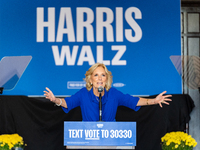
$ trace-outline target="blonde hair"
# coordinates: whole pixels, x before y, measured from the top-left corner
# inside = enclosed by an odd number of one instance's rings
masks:
[[[105,86],[107,92],[108,91],[109,91],[110,87],[111,89],[112,79],[112,73],[109,71],[108,70],[106,66],[104,64],[100,63],[97,63],[93,65],[87,70],[85,76],[86,76],[84,80],[86,81],[86,87],[88,91],[90,91],[92,87],[91,82],[90,84],[90,79],[92,74],[97,67],[101,67],[104,68],[104,69],[106,73],[107,78],[107,82]]]

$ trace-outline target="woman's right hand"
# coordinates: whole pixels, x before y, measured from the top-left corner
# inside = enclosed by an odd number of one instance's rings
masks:
[[[48,99],[53,102],[56,103],[56,98],[51,90],[47,87],[46,86],[46,91],[44,91],[44,96],[45,94],[46,99]]]

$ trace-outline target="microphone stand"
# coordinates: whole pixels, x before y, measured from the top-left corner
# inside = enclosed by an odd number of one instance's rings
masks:
[[[99,120],[101,123],[102,119],[102,98],[101,94],[103,91],[104,90],[102,86],[100,86],[99,88],[98,86],[99,98]]]
[[[101,99],[102,99],[101,93],[100,91],[99,98],[99,121],[102,121],[102,103]]]

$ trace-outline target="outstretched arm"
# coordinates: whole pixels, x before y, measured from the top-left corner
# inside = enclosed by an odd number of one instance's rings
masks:
[[[160,106],[161,108],[163,103],[164,104],[165,104],[169,105],[168,101],[173,101],[168,97],[172,97],[172,95],[163,95],[167,92],[165,91],[161,93],[157,96],[157,97],[152,99],[146,98],[140,98],[137,104],[137,106],[141,106],[150,105],[159,104]]]
[[[46,87],[46,91],[44,91],[44,96],[45,94],[46,99],[48,99],[53,102],[58,106],[61,106],[67,108],[67,105],[65,100],[63,99],[65,98],[56,98],[53,93],[50,89]]]

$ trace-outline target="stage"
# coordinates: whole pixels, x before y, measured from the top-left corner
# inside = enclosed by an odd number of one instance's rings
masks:
[[[63,135],[64,121],[82,121],[81,112],[79,107],[72,110],[67,114],[65,114],[61,107],[54,106],[54,104],[48,100],[42,97],[13,96],[5,95],[0,95],[0,134],[18,133],[19,135],[23,137],[25,142],[28,146],[24,150],[62,150],[66,149],[63,143]],[[161,150],[160,142],[161,137],[165,135],[165,133],[172,131],[182,131],[186,130],[186,123],[188,123],[190,119],[190,113],[194,107],[194,103],[189,95],[179,94],[172,94],[172,101],[169,106],[164,104],[162,109],[158,105],[148,106],[144,106],[137,112],[134,111],[126,107],[119,107],[116,116],[116,121],[132,121],[137,122],[137,140],[135,150]],[[149,96],[154,98],[155,96]]]

